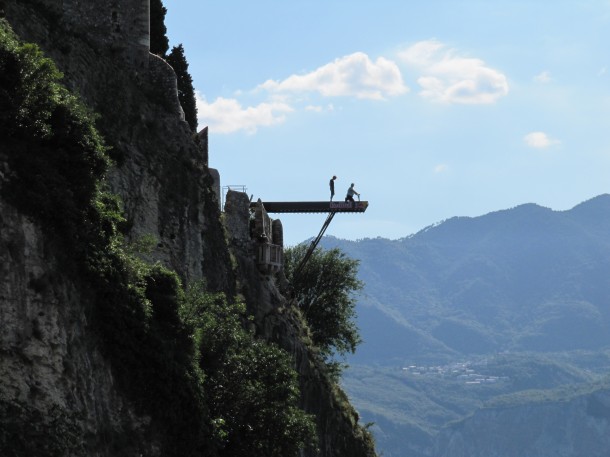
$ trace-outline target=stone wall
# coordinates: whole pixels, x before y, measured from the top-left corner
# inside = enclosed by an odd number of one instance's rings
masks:
[[[88,38],[96,42],[96,47],[105,47],[125,52],[128,59],[135,65],[145,67],[147,63],[147,57],[150,46],[150,7],[149,0],[99,0],[95,2],[85,2],[81,0],[63,0],[63,16],[65,20],[73,30],[80,34],[86,34]]]
[[[159,100],[166,105],[168,111],[183,121],[185,120],[185,115],[178,98],[177,77],[173,69],[165,60],[158,56],[153,54],[148,54],[148,62],[149,66],[148,70],[151,83],[157,88],[159,96]],[[203,161],[207,157],[202,157]]]
[[[131,65],[138,68],[145,69],[148,64],[148,55],[150,47],[150,0],[100,0],[94,1],[72,0],[21,0],[17,2],[10,0],[4,0],[6,14],[11,18],[15,18],[17,14],[24,14],[25,10],[32,9],[41,12],[57,27],[72,35],[83,37],[96,49],[109,51],[120,54]]]

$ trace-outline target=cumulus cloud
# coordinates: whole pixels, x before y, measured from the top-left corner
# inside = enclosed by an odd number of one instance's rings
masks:
[[[559,144],[559,141],[550,137],[544,132],[536,131],[537,132],[532,132],[524,136],[524,141],[526,145],[533,148],[542,149],[547,148],[553,145]]]
[[[551,81],[551,77],[549,72],[548,71],[544,71],[534,77],[534,81],[540,83],[544,83],[542,84],[548,83]]]
[[[417,43],[398,53],[399,59],[406,64],[414,68],[422,74],[417,80],[421,88],[421,96],[438,102],[466,104],[489,104],[508,94],[509,89],[506,76],[499,71],[489,67],[481,59],[459,56],[455,50],[436,40],[425,40]]]
[[[283,80],[268,80],[246,94],[239,92],[232,98],[219,97],[209,103],[201,94],[197,94],[198,121],[202,125],[207,125],[216,133],[231,133],[241,131],[254,133],[261,127],[284,123],[288,114],[297,108],[317,114],[334,110],[332,105],[311,104],[310,94],[317,93],[324,97],[352,97],[363,99],[382,100],[407,93],[409,89],[405,84],[397,62],[383,57],[373,60],[364,52],[356,52],[334,60],[306,74],[294,74]],[[476,104],[493,103],[508,93],[507,79],[502,73],[485,65],[480,59],[459,56],[456,51],[435,40],[429,40],[417,43],[399,53],[399,59],[419,72],[418,83],[421,87],[421,95],[431,100],[449,103]],[[268,97],[253,106],[242,106],[238,98],[251,95]]]
[[[282,102],[273,102],[261,103],[252,107],[243,107],[237,100],[218,97],[213,103],[208,103],[202,95],[198,93],[196,95],[197,101],[198,119],[199,125],[207,125],[210,129],[216,133],[231,133],[244,130],[248,133],[255,133],[260,126],[269,126],[282,123],[286,120],[286,113],[292,112],[293,108],[286,103]]]
[[[403,82],[401,73],[395,62],[381,57],[373,62],[365,53],[358,52],[339,58],[309,73],[301,75],[293,75],[281,81],[268,80],[258,87],[273,92],[316,92],[326,97],[351,96],[363,99],[381,99],[406,93],[408,88]]]

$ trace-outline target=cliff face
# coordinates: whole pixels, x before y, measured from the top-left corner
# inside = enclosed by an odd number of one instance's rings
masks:
[[[22,40],[39,44],[64,73],[63,83],[81,96],[90,107],[100,115],[99,126],[118,165],[111,170],[109,182],[112,191],[120,195],[124,204],[128,240],[134,241],[145,235],[157,241],[149,260],[161,262],[178,273],[185,283],[205,278],[211,289],[234,294],[234,282],[219,216],[218,202],[211,188],[211,179],[205,163],[206,146],[192,138],[179,104],[173,70],[161,59],[148,53],[142,16],[147,14],[147,2],[135,1],[113,2],[20,1],[1,2],[0,7]],[[23,455],[141,455],[160,455],[160,446],[150,418],[140,412],[118,387],[111,363],[102,354],[97,328],[92,328],[92,295],[74,273],[66,271],[60,259],[66,256],[65,248],[47,236],[47,231],[0,198],[0,320],[3,331],[0,340],[0,412],[4,440],[24,443]],[[11,171],[3,160],[1,178],[7,178]]]
[[[110,189],[121,197],[124,205],[126,240],[134,242],[146,235],[157,243],[147,259],[158,262],[177,272],[185,285],[204,278],[210,291],[222,291],[230,297],[242,292],[254,317],[257,334],[280,345],[294,355],[301,382],[303,409],[318,416],[321,456],[370,456],[375,454],[369,436],[357,425],[357,416],[345,398],[321,373],[321,366],[306,344],[299,317],[279,291],[275,279],[257,273],[247,228],[248,210],[244,205],[226,219],[234,218],[231,247],[238,261],[237,273],[232,266],[215,190],[217,174],[207,167],[207,131],[193,137],[178,102],[175,75],[165,61],[148,53],[147,28],[148,1],[132,0],[115,1],[3,0],[0,5],[9,23],[22,40],[37,43],[64,73],[63,82],[100,115],[98,126],[111,149],[110,154],[116,163],[109,176]],[[22,451],[53,455],[164,455],[150,419],[125,396],[113,374],[113,365],[101,351],[99,336],[91,326],[93,294],[76,276],[64,270],[60,259],[68,255],[40,226],[0,198],[0,322],[3,330],[0,340],[0,423],[5,440],[29,428],[32,447]],[[10,172],[4,160],[0,160],[0,187]],[[36,438],[46,447],[37,450]]]
[[[177,98],[176,78],[170,66],[160,58],[146,52],[146,64],[142,63],[142,45],[127,46],[142,34],[141,19],[127,21],[144,1],[77,2],[80,9],[69,8],[71,1],[58,10],[60,2],[27,0],[22,2],[5,1],[6,16],[17,33],[26,41],[38,43],[57,64],[64,75],[64,83],[82,96],[89,106],[100,115],[99,126],[118,165],[112,172],[111,180],[112,188],[123,200],[132,239],[145,235],[152,235],[159,241],[154,258],[164,262],[187,280],[207,278],[212,288],[231,291],[233,280],[228,270],[228,257],[219,221],[219,208],[210,186],[212,181],[207,165],[207,146],[199,138],[193,139]],[[113,28],[112,23],[105,20],[106,16],[122,18],[124,22]],[[85,4],[95,11],[88,13]],[[112,39],[101,39],[111,33]],[[82,25],[79,21],[81,17],[86,19]]]
[[[67,450],[88,451],[91,456],[113,455],[113,441],[122,436],[136,438],[123,443],[126,447],[121,455],[138,454],[155,455],[155,440],[146,433],[149,418],[136,416],[132,408],[116,390],[110,366],[98,350],[96,339],[88,325],[86,294],[80,285],[61,273],[54,251],[41,230],[12,208],[0,200],[0,318],[2,329],[0,337],[0,417],[5,428],[3,438],[17,442],[30,439],[30,447],[21,449],[23,455],[59,455]],[[23,437],[23,430],[27,430],[27,436]]]
[[[471,417],[441,432],[435,457],[566,457],[579,456],[602,457],[607,455],[610,448],[610,391],[606,388],[588,394],[580,395],[564,401],[533,402],[517,406],[488,408],[480,410]]]

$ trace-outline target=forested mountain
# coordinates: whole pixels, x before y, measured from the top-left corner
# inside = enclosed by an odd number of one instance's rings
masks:
[[[366,284],[358,306],[358,321],[364,341],[357,354],[347,360],[351,364],[343,382],[365,420],[374,422],[380,450],[387,456],[461,456],[488,455],[495,442],[498,456],[606,455],[607,447],[602,435],[608,431],[610,350],[610,195],[601,195],[565,211],[555,211],[531,203],[477,217],[453,217],[400,240],[365,239],[354,242],[327,237],[323,241],[325,247],[339,247],[360,262],[360,277]],[[557,443],[560,435],[565,449],[558,454],[558,445],[548,446],[545,454],[539,441],[521,435],[527,428],[541,432],[540,440]],[[580,417],[581,429],[575,430],[576,422],[568,417]]]
[[[329,238],[324,240],[325,246],[337,246],[361,262],[360,277],[366,284],[359,311],[361,331],[366,342],[354,361],[389,361],[395,358],[406,360],[448,360],[458,355],[483,354],[504,351],[550,351],[600,348],[610,345],[610,255],[610,195],[601,195],[566,211],[555,211],[532,204],[528,204],[474,218],[455,217],[400,240],[368,239],[354,242]]]

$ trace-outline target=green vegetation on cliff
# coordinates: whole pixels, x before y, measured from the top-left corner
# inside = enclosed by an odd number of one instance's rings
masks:
[[[167,36],[167,29],[164,22],[167,11],[162,2],[162,0],[150,0],[150,52],[159,56],[164,57],[169,49],[169,40]]]
[[[207,294],[202,284],[194,284],[188,291],[181,313],[184,322],[192,328],[198,355],[199,365],[206,376],[206,390],[209,397],[210,412],[223,446],[220,455],[225,456],[296,456],[302,447],[315,445],[315,428],[313,419],[298,408],[299,394],[297,374],[292,368],[293,360],[278,346],[255,337],[252,331],[246,329],[242,323],[248,322],[244,304],[239,303],[229,304],[223,294]]]
[[[197,111],[195,93],[192,78],[188,70],[188,63],[185,56],[183,45],[179,44],[178,46],[174,46],[167,58],[168,63],[172,66],[176,74],[177,78],[178,97],[185,114],[185,118],[194,133],[197,129]]]
[[[99,179],[104,173],[109,163],[102,140],[93,125],[93,117],[79,101],[57,82],[62,77],[51,60],[44,57],[36,45],[28,44],[19,44],[8,28],[7,24],[3,22],[0,27],[0,104],[3,108],[0,112],[0,137],[5,146],[3,150],[7,157],[12,179],[2,185],[2,195],[27,214],[38,219],[48,228],[64,235],[67,240],[76,238],[76,230],[87,233],[88,237],[83,243],[94,242],[93,238],[99,238],[92,225],[99,225],[99,229],[110,231],[105,235],[111,235],[112,227],[102,223],[102,213],[109,202],[106,195],[100,190]],[[87,230],[80,230],[79,224],[88,224]]]
[[[333,354],[344,355],[349,352],[354,353],[357,346],[361,341],[355,321],[356,293],[362,289],[363,284],[357,277],[359,261],[350,258],[338,249],[323,250],[319,248],[315,250],[309,260],[305,265],[297,277],[294,273],[309,248],[305,243],[285,250],[285,273],[291,283],[295,297],[312,332],[313,341],[330,364]]]
[[[120,199],[105,190],[104,181],[110,162],[104,142],[95,127],[95,116],[60,84],[61,74],[35,45],[19,43],[6,22],[0,19],[0,146],[0,196],[40,226],[59,260],[63,274],[73,279],[83,296],[83,305],[112,369],[117,384],[140,415],[151,417],[148,439],[158,441],[163,456],[199,456],[244,455],[266,457],[297,456],[301,448],[314,442],[313,420],[298,408],[298,385],[289,354],[256,338],[247,328],[242,306],[231,304],[221,296],[211,296],[199,286],[186,291],[175,273],[158,264],[147,264],[127,249],[120,229],[124,226]],[[28,411],[27,406],[0,400],[0,455],[17,455],[24,450],[34,456],[36,449],[50,449],[50,455],[81,455],[84,438],[64,412],[35,421],[36,427],[28,426],[36,412]],[[134,455],[135,431],[124,429],[107,438],[115,447],[113,455]],[[58,436],[53,434],[63,429],[71,432]],[[18,410],[19,416],[7,415]]]

